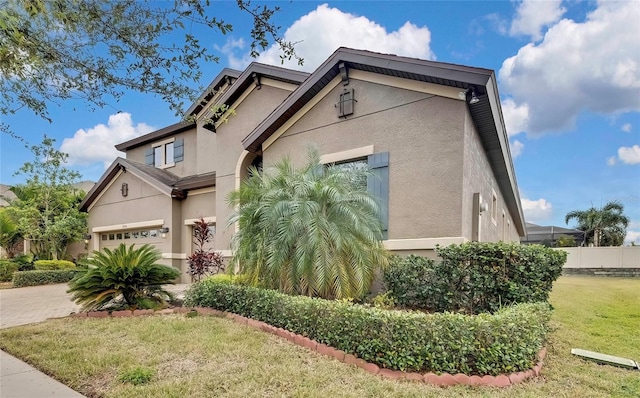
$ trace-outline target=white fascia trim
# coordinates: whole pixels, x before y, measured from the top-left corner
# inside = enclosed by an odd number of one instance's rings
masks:
[[[317,94],[284,124],[262,144],[262,151],[266,150],[271,145],[283,134],[326,96],[341,82],[340,76],[337,76],[330,82]]]
[[[157,220],[153,220],[123,224],[108,225],[108,226],[93,227],[91,231],[93,233],[107,232],[112,231],[116,231],[128,229],[134,229],[152,227],[162,227],[164,224],[164,219],[159,219]]]
[[[298,86],[298,85],[268,78],[264,77],[261,77],[260,80],[261,85],[263,85],[289,91],[291,92],[295,90]]]
[[[215,187],[210,187],[208,188],[203,188],[194,190],[190,190],[188,193],[188,196],[191,196],[203,194],[212,193],[216,191]]]
[[[374,153],[374,145],[370,145],[364,147],[356,148],[349,150],[333,153],[322,155],[320,158],[320,163],[325,164],[338,162],[346,160],[354,159],[368,156]]]
[[[464,98],[460,98],[459,93],[464,90],[457,88],[419,81],[392,76],[384,75],[376,73],[363,71],[354,69],[349,71],[349,78],[365,81],[378,84],[390,86],[423,93],[431,94],[457,100],[464,101]]]
[[[93,207],[97,204],[100,199],[107,191],[117,179],[123,172],[121,168],[117,173],[111,180],[104,189],[101,190],[101,191],[91,204],[87,209],[87,212],[90,212]]]
[[[187,258],[187,257],[186,253],[162,253],[162,258],[165,259],[178,259],[182,260]]]
[[[226,122],[228,118],[246,98],[256,87],[255,85],[251,85],[248,89],[245,90],[242,94],[228,109],[220,118],[215,124],[216,129],[222,124]]]
[[[393,239],[385,240],[382,242],[385,248],[389,250],[424,250],[435,249],[436,245],[445,246],[453,244],[461,244],[469,241],[463,237],[444,237],[442,238],[427,238],[405,239]]]
[[[175,137],[173,137],[160,141],[152,143],[152,146],[153,148],[165,145],[169,143],[171,143],[175,142]]]
[[[196,120],[200,120],[204,118],[207,113],[211,111],[212,107],[216,106],[217,101],[223,94],[229,86],[229,85],[226,81],[212,97],[203,107],[201,111],[196,115]],[[210,117],[211,115],[206,116]]]
[[[191,219],[185,219],[184,221],[184,225],[189,226],[195,225],[196,222],[200,220],[200,218],[193,218]],[[214,216],[210,217],[203,217],[204,221],[208,223],[209,224],[216,224],[216,217]]]

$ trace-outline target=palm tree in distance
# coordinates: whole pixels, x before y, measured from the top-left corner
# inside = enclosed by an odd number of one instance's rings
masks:
[[[376,268],[388,265],[388,253],[381,244],[382,234],[376,201],[360,183],[369,173],[365,168],[321,165],[317,151],[310,150],[308,164],[297,169],[287,157],[263,171],[252,168],[249,176],[237,191],[231,193],[228,199],[235,212],[229,220],[229,226],[238,223],[238,231],[231,240],[234,253],[230,269],[246,274],[251,282],[287,293],[327,298],[360,298],[371,288]]]
[[[566,214],[565,221],[568,224],[570,220],[574,219],[578,222],[576,228],[585,232],[585,238],[586,242],[591,243],[595,246],[621,246],[626,235],[626,230],[630,221],[628,217],[623,214],[624,209],[622,204],[616,201],[612,201],[599,208],[592,207],[585,211],[579,210],[574,210]]]

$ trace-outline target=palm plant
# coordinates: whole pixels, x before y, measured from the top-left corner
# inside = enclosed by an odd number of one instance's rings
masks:
[[[173,284],[179,273],[177,269],[157,263],[161,258],[160,253],[150,245],[144,245],[136,249],[134,244],[127,248],[126,244],[122,244],[112,251],[105,247],[104,252],[94,251],[92,257],[82,262],[87,268],[79,273],[69,284],[70,288],[67,292],[72,294],[72,300],[81,306],[83,310],[98,310],[110,307],[125,306],[129,308],[155,308],[164,304],[173,298],[172,294],[161,287],[165,284]]]
[[[566,223],[573,219],[577,221],[576,228],[585,232],[585,240],[595,246],[608,246],[621,245],[626,235],[626,229],[631,221],[623,213],[624,210],[623,205],[615,201],[611,201],[599,209],[592,207],[585,211],[575,210],[568,213],[565,218]]]
[[[370,289],[377,267],[385,267],[388,263],[388,253],[381,244],[382,231],[375,199],[357,184],[352,183],[359,180],[357,173],[367,175],[367,171],[320,164],[318,152],[310,151],[308,164],[297,170],[289,158],[285,158],[272,167],[262,172],[255,168],[250,169],[250,176],[227,198],[235,210],[228,225],[237,224],[239,228],[232,238],[233,258],[229,270],[244,273],[252,284],[277,289],[285,293],[330,298],[362,297]]]

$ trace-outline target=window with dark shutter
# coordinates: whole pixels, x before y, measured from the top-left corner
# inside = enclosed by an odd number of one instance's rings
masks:
[[[372,175],[369,176],[367,182],[367,189],[378,201],[380,216],[383,226],[383,239],[388,239],[389,185],[389,153],[387,152],[373,154],[368,156],[367,162]]]
[[[175,163],[184,161],[184,139],[176,139],[173,144],[173,158]]]
[[[145,164],[148,165],[153,166],[154,164],[154,149],[152,148],[147,148],[145,151]]]

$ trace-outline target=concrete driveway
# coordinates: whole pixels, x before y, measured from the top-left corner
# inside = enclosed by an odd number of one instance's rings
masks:
[[[47,285],[0,290],[0,328],[4,328],[43,321],[49,318],[63,317],[69,315],[70,313],[79,311],[79,307],[71,301],[71,295],[65,292],[69,286],[65,283],[63,284]],[[187,284],[179,284],[175,285],[166,285],[165,289],[172,292],[178,296],[178,298],[182,298],[184,292],[189,285]]]
[[[4,328],[43,321],[49,318],[66,316],[73,312],[77,312],[80,308],[71,301],[71,295],[66,293],[68,286],[65,282],[64,284],[47,285],[0,290],[0,328]]]

